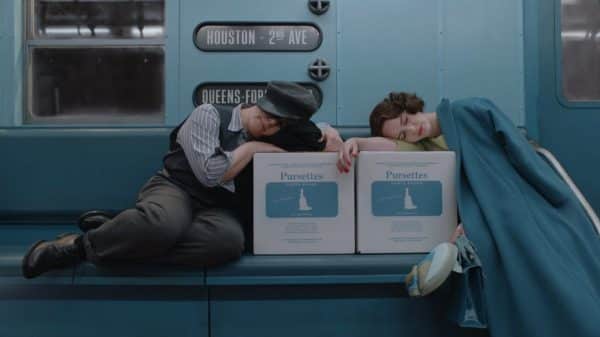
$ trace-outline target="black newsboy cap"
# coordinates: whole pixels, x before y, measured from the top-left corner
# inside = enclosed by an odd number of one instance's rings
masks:
[[[300,120],[308,120],[317,111],[318,105],[315,97],[311,91],[293,82],[281,81],[272,81],[268,83],[265,95],[258,99],[257,105],[264,111],[275,116],[287,119]]]

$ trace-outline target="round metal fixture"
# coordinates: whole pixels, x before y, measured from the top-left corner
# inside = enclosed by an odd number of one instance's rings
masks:
[[[322,81],[328,78],[328,77],[330,73],[330,68],[328,64],[324,59],[320,58],[319,58],[312,62],[309,66],[308,70],[311,78],[317,81]]]
[[[308,6],[311,12],[317,15],[321,15],[328,11],[328,10],[330,6],[330,1],[326,0],[309,0],[308,2]]]

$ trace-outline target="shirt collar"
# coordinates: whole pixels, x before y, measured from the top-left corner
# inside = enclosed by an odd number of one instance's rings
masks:
[[[228,126],[228,130],[234,132],[238,132],[242,130],[243,128],[241,117],[241,110],[242,104],[240,104],[235,107],[234,108],[232,112],[232,117],[230,122]]]

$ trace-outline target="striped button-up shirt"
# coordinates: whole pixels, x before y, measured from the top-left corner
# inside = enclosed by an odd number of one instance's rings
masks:
[[[181,146],[193,172],[197,179],[204,185],[208,187],[212,187],[221,186],[234,193],[235,189],[233,180],[225,182],[221,181],[223,176],[230,166],[232,159],[232,153],[221,148],[219,139],[220,127],[220,117],[215,107],[209,104],[203,104],[196,108],[190,115],[180,129],[177,136],[177,141]],[[228,130],[232,132],[242,132],[238,146],[242,144],[248,140],[248,135],[243,129],[240,112],[241,106],[240,104],[233,109],[231,121],[228,126]]]
[[[177,136],[177,141],[181,146],[196,178],[204,185],[208,187],[222,186],[233,193],[235,190],[234,180],[223,182],[222,177],[231,165],[232,157],[232,152],[223,150],[220,146],[219,136],[220,130],[220,116],[215,107],[209,104],[203,104],[196,108],[181,127]],[[242,105],[240,104],[233,109],[231,121],[228,126],[229,131],[242,133],[239,139],[239,143],[236,147],[241,145],[249,140],[249,136],[243,128],[241,117],[241,109]],[[322,131],[330,125],[326,123],[317,123],[317,125]]]

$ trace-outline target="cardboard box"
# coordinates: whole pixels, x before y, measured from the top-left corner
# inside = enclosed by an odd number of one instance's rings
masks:
[[[355,249],[354,189],[354,170],[347,174],[339,173],[336,166],[338,153],[259,153],[254,156],[254,254],[331,254],[354,253]]]
[[[455,152],[360,152],[357,162],[357,252],[362,253],[405,253],[428,252],[439,243],[448,240],[457,226],[457,207],[455,193]]]

